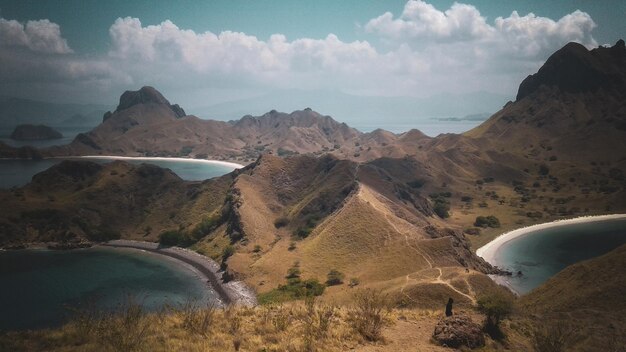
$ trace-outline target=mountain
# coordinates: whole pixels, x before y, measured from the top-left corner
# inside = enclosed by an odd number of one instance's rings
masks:
[[[179,156],[208,157],[214,159],[234,159],[251,162],[262,153],[269,152],[284,155],[299,153],[321,153],[346,144],[359,136],[359,132],[326,116],[321,115],[309,109],[295,111],[290,114],[280,113],[273,110],[261,116],[255,117],[248,115],[236,121],[225,121],[202,120],[194,116],[186,115],[183,109],[177,105],[172,105],[153,87],[144,87],[137,91],[127,91],[120,98],[119,104],[115,111],[106,113],[101,124],[90,132],[78,135],[69,146],[51,148],[49,152],[54,155],[73,155],[96,154]]]
[[[526,78],[520,85],[516,101],[507,105],[483,124],[465,134],[470,137],[488,139],[499,145],[505,145],[509,149],[515,148],[530,154],[539,154],[549,146],[552,154],[558,154],[561,158],[573,161],[582,158],[589,160],[608,162],[618,162],[626,148],[626,49],[622,39],[612,47],[600,47],[589,51],[578,43],[570,43],[552,55],[537,73]],[[585,147],[579,148],[583,142]]]
[[[470,305],[479,293],[498,288],[483,274],[497,272],[473,253],[461,230],[450,228],[436,216],[428,199],[391,171],[383,161],[361,164],[332,157],[295,156],[286,158],[264,155],[247,167],[224,176],[202,182],[184,182],[170,171],[149,165],[134,166],[120,161],[104,165],[87,162],[65,161],[33,177],[32,182],[22,188],[1,191],[0,242],[4,246],[15,246],[25,242],[58,242],[65,246],[75,246],[88,240],[95,241],[118,237],[142,240],[155,240],[163,231],[175,231],[197,242],[193,248],[219,260],[226,247],[233,245],[237,252],[226,261],[229,272],[243,279],[261,293],[272,291],[283,282],[289,268],[297,261],[303,276],[322,280],[331,269],[339,270],[348,276],[358,278],[363,286],[385,288],[399,305],[431,307],[450,295],[461,305]],[[350,299],[344,287],[329,288],[329,295],[339,300]]]
[[[105,105],[87,104],[63,104],[47,102],[11,97],[0,97],[0,127],[14,127],[20,124],[43,124],[56,127],[65,126],[96,126],[103,113],[109,108]]]
[[[551,57],[531,81],[519,87],[524,93],[475,129],[463,135],[445,134],[432,139],[415,129],[398,135],[380,129],[365,134],[307,108],[287,114],[274,111],[256,117],[247,115],[237,121],[210,121],[187,115],[151,87],[124,93],[116,110],[110,113],[96,129],[79,136],[70,146],[53,148],[42,152],[58,155],[95,154],[144,155],[181,155],[249,161],[249,166],[230,175],[198,185],[178,180],[167,181],[174,193],[165,193],[154,206],[146,194],[141,206],[157,217],[143,220],[139,214],[114,228],[125,238],[144,238],[140,229],[154,220],[160,230],[171,229],[193,234],[195,249],[219,259],[227,245],[233,245],[236,251],[226,262],[230,270],[262,293],[272,292],[296,261],[303,276],[321,278],[332,268],[359,279],[364,286],[383,288],[404,305],[428,305],[452,295],[461,304],[470,304],[481,291],[494,289],[486,274],[494,271],[470,251],[503,231],[563,217],[625,211],[626,132],[615,127],[624,119],[618,71],[623,59],[623,42],[615,46],[583,51],[571,44]],[[83,208],[90,208],[92,199],[108,205],[104,198],[91,198],[104,187],[114,200],[122,194],[144,191],[140,177],[126,177],[122,188],[112,170],[102,169],[78,190],[82,196],[52,195],[52,199],[84,200]],[[559,62],[581,62],[594,66],[593,74],[617,76],[610,82],[584,91],[561,79],[570,65],[552,65],[557,58]],[[215,187],[208,206],[193,211],[190,218],[178,211],[199,189]],[[478,216],[497,216],[501,228],[476,228],[474,222]],[[33,191],[36,207],[65,206]],[[25,203],[11,206],[21,195],[5,195],[7,208],[24,211]],[[343,300],[348,293],[342,288],[329,288],[330,295]],[[37,179],[23,191],[47,189]],[[70,183],[56,186],[52,191],[77,188]],[[29,216],[12,215],[23,226]],[[170,222],[164,212],[176,214]],[[97,228],[102,217],[91,220]],[[71,215],[80,208],[73,202]],[[4,226],[14,226],[8,216]],[[156,239],[156,231],[145,238]],[[161,187],[159,180],[151,189]],[[131,200],[119,199],[123,205]]]
[[[463,94],[439,94],[424,98],[408,97],[391,97],[359,96],[336,91],[304,90],[290,89],[269,92],[261,96],[189,109],[202,118],[222,120],[229,119],[235,119],[247,114],[260,114],[275,109],[281,111],[292,111],[308,105],[315,110],[324,112],[352,126],[371,125],[385,126],[380,119],[384,117],[394,119],[385,122],[399,124],[413,124],[433,118],[456,116],[464,116],[470,113],[480,113],[484,111],[497,111],[510,97],[503,95],[484,92],[478,92]]]

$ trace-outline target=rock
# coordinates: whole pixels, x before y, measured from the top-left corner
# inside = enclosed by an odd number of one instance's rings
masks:
[[[61,133],[50,127],[45,125],[39,125],[23,124],[17,126],[12,133],[10,137],[11,139],[24,141],[29,140],[40,140],[59,139],[64,137]]]
[[[173,111],[177,118],[180,118],[186,115],[185,110],[177,104],[171,105],[170,103],[159,91],[152,87],[145,86],[137,91],[126,91],[121,95],[118,107],[116,108],[115,113],[129,108],[136,105],[152,103],[155,104],[166,105]],[[112,115],[105,114],[103,121],[107,120]]]
[[[472,321],[470,317],[465,315],[455,315],[453,316],[444,318],[438,322],[433,333],[433,339],[442,346],[454,348],[458,348],[465,346],[472,349],[480,347],[485,345],[485,339],[481,327]]]

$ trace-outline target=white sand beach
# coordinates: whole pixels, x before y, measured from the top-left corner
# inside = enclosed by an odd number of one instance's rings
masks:
[[[111,160],[109,159],[118,160],[128,160],[151,161],[165,161],[180,162],[201,163],[219,165],[230,167],[237,169],[242,168],[245,166],[237,163],[217,160],[198,159],[188,158],[164,157],[132,157],[126,156],[104,155],[95,155],[91,156],[90,155],[86,156],[77,156],[63,157],[64,159],[71,158],[81,158],[90,159]]]
[[[626,218],[626,214],[611,214],[613,215],[586,216],[569,219],[563,219],[552,222],[523,227],[500,235],[493,240],[477,250],[476,254],[492,265],[497,266],[496,255],[499,249],[505,244],[517,238],[525,236],[537,231],[565,225],[593,222]]]

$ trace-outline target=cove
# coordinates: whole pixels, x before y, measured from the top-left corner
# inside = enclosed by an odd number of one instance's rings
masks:
[[[498,282],[506,285],[519,294],[524,294],[539,286],[560,271],[570,265],[605,254],[626,243],[626,215],[614,215],[610,216],[588,217],[537,225],[513,231],[503,235],[481,248],[476,253],[491,264],[512,272],[514,276],[508,277],[498,276],[493,278]],[[523,275],[516,275],[520,270]]]
[[[0,320],[0,330],[19,330],[58,326],[70,317],[71,311],[68,307],[77,307],[92,302],[98,310],[113,310],[130,297],[150,311],[155,311],[166,305],[179,305],[189,301],[221,303],[218,295],[200,274],[178,261],[156,254],[130,249],[96,247],[92,248],[65,251],[37,250],[0,251]]]
[[[22,159],[0,159],[0,188],[20,187],[30,182],[33,176],[64,160],[88,160],[100,163],[106,163],[115,160],[122,160],[134,164],[148,163],[171,170],[184,180],[193,181],[199,181],[216,177],[226,174],[241,166],[237,164],[217,161],[195,159],[175,158],[121,157],[109,156],[99,156],[95,157],[51,158],[38,160]]]

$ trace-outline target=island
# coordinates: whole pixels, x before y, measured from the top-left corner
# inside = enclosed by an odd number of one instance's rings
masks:
[[[14,140],[25,141],[45,140],[56,139],[60,139],[64,136],[58,131],[48,126],[44,125],[22,124],[17,126],[16,126],[12,133],[11,132],[10,138]]]

